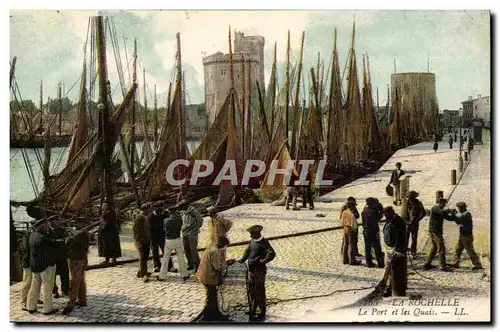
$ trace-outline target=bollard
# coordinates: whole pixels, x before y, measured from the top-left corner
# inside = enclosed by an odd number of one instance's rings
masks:
[[[454,170],[451,170],[451,183],[452,185],[456,185],[457,176],[457,172],[454,168]]]
[[[468,161],[468,152],[464,151],[464,160],[467,161]]]
[[[461,155],[459,157],[459,168],[458,166],[459,172],[463,172],[463,159]]]
[[[440,202],[438,201],[443,198],[444,198],[444,192],[442,191],[436,191],[436,204]]]

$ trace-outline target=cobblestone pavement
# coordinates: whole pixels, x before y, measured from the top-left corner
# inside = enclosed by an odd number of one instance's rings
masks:
[[[268,322],[298,321],[309,315],[348,304],[368,293],[370,289],[359,290],[375,285],[383,276],[383,269],[343,265],[340,258],[341,231],[330,231],[321,233],[270,241],[278,256],[269,266],[266,284],[268,301]],[[11,321],[22,322],[190,322],[204,306],[205,290],[194,278],[183,283],[178,275],[171,274],[167,281],[159,282],[153,276],[147,284],[136,278],[137,263],[87,272],[88,296],[88,307],[78,308],[69,316],[56,315],[47,317],[40,314],[30,315],[20,309],[20,284],[11,286]],[[251,224],[258,223],[264,226],[264,233],[266,237],[329,227],[338,225],[338,210],[347,196],[355,196],[361,209],[364,204],[364,198],[368,196],[379,196],[383,204],[391,204],[391,198],[380,195],[388,181],[392,167],[397,160],[403,160],[405,169],[415,172],[410,185],[421,186],[420,194],[427,208],[433,205],[435,189],[445,190],[445,196],[453,189],[449,183],[449,169],[455,165],[457,150],[445,151],[434,156],[429,143],[422,143],[398,152],[374,175],[370,175],[324,196],[321,200],[333,202],[316,202],[317,210],[287,211],[282,207],[259,204],[246,205],[229,210],[223,213],[236,222],[229,235],[232,242],[248,240],[248,233],[244,230]],[[434,280],[425,279],[414,273],[409,276],[410,290],[425,296],[452,296],[465,297],[471,294],[480,298],[489,298],[491,285],[483,279],[483,271],[470,271],[471,262],[464,261],[462,268],[453,273],[445,273],[438,270],[422,271],[423,258],[420,254],[413,264],[419,273]],[[242,311],[246,303],[245,278],[245,267],[239,263],[229,267],[228,277],[222,291],[221,306],[237,321],[247,320]],[[470,164],[452,198],[470,193],[470,186],[465,181],[474,177],[467,172],[489,171],[488,167],[483,167],[484,159]],[[451,261],[451,249],[456,241],[457,227],[454,223],[448,223],[445,230],[446,243]],[[129,237],[130,244],[122,243],[125,257],[136,257],[128,231],[125,226],[121,241]],[[421,223],[419,252],[426,252],[427,219]],[[480,224],[489,223],[488,214],[470,207]],[[471,157],[489,158],[489,147],[485,153],[485,146],[477,146]],[[228,248],[228,258],[239,258],[244,250],[243,246]],[[61,308],[67,299],[55,299],[55,308]],[[483,259],[485,271],[489,276],[489,261]],[[324,296],[318,298],[287,301],[308,296]],[[363,240],[360,235],[359,252],[364,253]],[[354,321],[340,314],[335,320]],[[207,232],[205,225],[200,242],[202,246]],[[477,229],[485,230],[490,227],[477,225]],[[326,214],[324,218],[315,217],[317,213]],[[481,181],[489,181],[485,173]],[[489,204],[489,198],[480,202]]]

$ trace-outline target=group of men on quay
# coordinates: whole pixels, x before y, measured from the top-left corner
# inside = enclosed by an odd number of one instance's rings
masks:
[[[223,321],[228,319],[218,308],[217,287],[223,283],[224,273],[228,267],[236,262],[248,264],[248,283],[250,308],[247,312],[251,320],[264,320],[266,316],[266,303],[265,282],[267,270],[266,265],[274,259],[276,254],[269,241],[262,236],[262,225],[254,225],[247,229],[251,239],[242,257],[238,260],[225,258],[229,241],[227,234],[232,228],[233,222],[219,214],[216,207],[205,209],[202,205],[188,204],[183,200],[168,208],[161,203],[143,206],[132,213],[134,241],[139,257],[137,277],[146,283],[155,272],[158,281],[167,280],[167,272],[179,273],[179,277],[185,282],[193,272],[206,290],[206,303],[203,312],[203,321]],[[340,212],[340,221],[343,231],[341,257],[344,264],[361,265],[358,243],[360,222],[363,228],[365,263],[368,268],[384,268],[386,264],[392,264],[391,272],[396,275],[395,268],[406,262],[406,253],[417,255],[419,223],[425,216],[429,216],[429,234],[431,246],[424,263],[424,270],[433,269],[432,260],[439,253],[439,267],[443,272],[459,268],[462,251],[466,250],[473,265],[473,270],[482,269],[481,262],[473,247],[473,220],[465,202],[456,203],[458,210],[447,207],[447,200],[442,198],[429,210],[425,209],[416,191],[410,191],[407,196],[405,220],[395,212],[393,206],[384,207],[376,197],[366,197],[366,204],[360,214],[355,197],[349,197]],[[77,230],[68,236],[50,217],[34,222],[33,230],[23,238],[21,248],[23,279],[21,302],[22,309],[32,314],[38,313],[37,304],[43,305],[42,314],[49,315],[60,311],[53,308],[52,299],[59,296],[55,283],[56,271],[60,275],[62,294],[70,299],[60,313],[69,314],[77,307],[87,306],[85,273],[88,263],[89,237],[89,227],[85,226],[84,219],[77,218]],[[118,218],[105,202],[98,234],[98,246],[99,256],[104,258],[102,265],[113,266],[121,255]],[[460,228],[452,265],[447,264],[443,233],[444,220],[454,221]],[[203,213],[209,213],[211,228],[209,246],[200,256],[198,252],[198,238],[203,222]],[[405,174],[401,163],[397,163],[389,182],[395,189],[394,206],[402,204],[400,187],[401,177]],[[314,209],[311,186],[304,189],[303,206],[309,201],[310,209]],[[291,192],[286,199],[286,209],[292,199],[295,211],[297,192]],[[153,258],[153,273],[148,271],[147,263],[151,251]],[[175,251],[178,262],[178,269],[173,267],[171,254]],[[380,225],[383,225],[383,234],[385,258],[380,237]],[[385,295],[389,296],[392,289],[388,287]],[[373,262],[372,249],[376,257]],[[106,214],[113,214],[107,219]]]

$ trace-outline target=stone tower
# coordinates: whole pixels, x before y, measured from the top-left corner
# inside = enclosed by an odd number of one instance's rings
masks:
[[[243,98],[243,91],[246,90],[245,98],[248,98],[248,80],[250,75],[252,95],[255,95],[257,89],[255,81],[258,81],[261,91],[264,92],[264,49],[265,39],[261,36],[245,36],[244,33],[236,31],[234,35],[233,67],[234,75],[235,88],[238,98]],[[219,52],[203,58],[204,71],[205,101],[206,110],[210,123],[213,123],[216,115],[220,110],[228,94],[230,86],[230,77],[229,54],[225,54]]]

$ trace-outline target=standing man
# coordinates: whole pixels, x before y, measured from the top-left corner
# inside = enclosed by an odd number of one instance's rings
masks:
[[[408,200],[406,217],[407,217],[406,223],[407,227],[407,244],[409,244],[410,236],[411,234],[411,246],[410,250],[412,255],[415,256],[417,252],[417,248],[419,227],[419,223],[421,219],[423,219],[426,213],[425,209],[421,201],[416,198],[420,195],[415,191],[410,191],[408,195]]]
[[[400,189],[400,177],[404,175],[405,175],[405,171],[401,169],[402,165],[399,161],[395,164],[396,168],[392,172],[392,174],[390,180],[390,185],[391,183],[394,187],[395,197],[394,205],[402,204],[401,200]]]
[[[365,249],[366,265],[371,268],[375,266],[372,261],[372,247],[375,252],[375,255],[379,268],[384,268],[384,259],[381,248],[380,241],[380,236],[379,223],[382,218],[382,212],[379,207],[379,202],[373,197],[366,198],[366,205],[362,212],[363,232],[365,243]]]
[[[383,296],[400,295],[393,293],[398,293],[396,290],[400,293],[405,291],[401,286],[404,280],[406,280],[405,269],[405,264],[406,262],[405,257],[406,250],[405,225],[404,221],[400,216],[396,214],[392,206],[389,206],[384,209],[384,214],[386,218],[386,222],[383,229],[384,241],[388,248],[387,255],[387,263],[390,264],[390,271],[391,279],[389,286]]]
[[[23,311],[27,311],[27,299],[31,284],[32,280],[32,272],[30,266],[30,257],[29,242],[29,238],[31,234],[31,231],[27,231],[22,237],[19,249],[21,258],[21,264],[23,271],[23,285],[21,293],[21,306]]]
[[[81,230],[76,232],[73,236],[69,237],[66,241],[66,246],[68,251],[69,263],[71,274],[70,289],[69,300],[62,312],[65,315],[69,314],[73,311],[75,306],[82,307],[87,306],[85,271],[88,264],[89,234],[88,230],[84,228],[85,226],[82,220],[77,225]]]
[[[48,315],[58,312],[52,307],[52,293],[55,276],[56,265],[56,256],[54,239],[49,235],[50,225],[48,219],[43,219],[34,224],[35,232],[31,234],[29,241],[30,265],[32,273],[32,283],[28,293],[27,309],[30,314],[35,313],[41,290],[43,293],[43,314]]]
[[[343,227],[344,231],[344,237],[342,250],[343,260],[343,264],[359,265],[362,263],[356,259],[355,253],[357,245],[357,219],[355,216],[354,212],[357,212],[355,199],[353,197],[349,197],[347,203],[347,207],[341,214],[341,223]],[[359,213],[358,216],[359,219]]]
[[[165,248],[161,270],[158,276],[158,280],[165,280],[167,276],[168,261],[171,257],[172,251],[175,251],[178,259],[179,271],[182,278],[185,282],[190,277],[187,271],[186,260],[184,254],[184,250],[181,238],[182,217],[178,210],[180,205],[176,205],[169,210],[170,217],[166,219],[164,223],[165,237]]]
[[[159,251],[163,254],[164,252],[165,239],[164,226],[164,221],[168,216],[163,208],[163,204],[158,204],[152,212],[148,216],[148,220],[150,225],[151,235],[151,249],[153,257],[154,269],[155,273],[159,272],[161,267],[161,261]],[[174,270],[171,257],[168,262],[168,269],[170,272],[177,273],[177,269]]]
[[[193,270],[197,271],[200,263],[200,260],[198,252],[198,240],[200,229],[203,224],[203,218],[201,214],[193,205],[189,205],[188,209],[184,213],[182,217],[183,221],[182,232],[183,241],[183,245],[187,260],[188,265],[187,270]]]
[[[223,274],[228,265],[232,265],[235,261],[233,260],[226,261],[224,257],[226,256],[225,252],[229,241],[226,237],[220,236],[217,241],[215,246],[209,248],[203,252],[197,276],[198,280],[203,284],[206,290],[206,304],[203,310],[203,320],[208,321],[227,321],[229,318],[221,313],[218,306],[217,291],[217,286],[222,285],[223,279]]]
[[[451,150],[453,147],[453,138],[451,134],[449,136],[449,144]]]
[[[302,207],[306,209],[306,203],[310,204],[309,205],[309,210],[314,210],[313,192],[312,187],[312,180],[313,182],[312,176],[312,172],[308,171],[306,178],[306,181],[308,181],[307,185],[303,186],[302,191]]]
[[[134,243],[139,255],[139,268],[137,274],[137,278],[142,278],[143,282],[147,282],[149,275],[147,269],[147,263],[149,256],[151,236],[151,231],[150,226],[141,210],[137,210],[133,212],[135,212],[133,228],[133,235],[135,243]]]
[[[446,251],[444,243],[443,234],[443,220],[455,220],[451,210],[444,209],[447,203],[447,199],[441,198],[438,204],[432,208],[430,213],[429,228],[429,236],[431,240],[431,248],[426,259],[424,267],[427,270],[435,267],[431,265],[433,259],[438,252],[439,256],[440,266],[441,270],[447,272],[451,271],[446,264]]]
[[[455,251],[454,255],[453,264],[455,268],[459,268],[461,255],[464,249],[466,250],[469,257],[473,264],[472,270],[476,270],[483,269],[482,265],[478,256],[474,249],[473,244],[473,222],[471,214],[467,209],[466,203],[460,202],[456,204],[461,216],[454,216],[454,220],[459,226],[459,236],[458,241],[455,247]]]
[[[59,274],[61,284],[62,296],[69,296],[69,290],[70,282],[69,271],[66,248],[65,245],[66,233],[64,228],[58,225],[54,229],[51,234],[55,240],[56,266],[56,271],[54,279],[54,283],[53,292],[54,298],[59,298],[58,285],[57,287],[56,278]]]
[[[262,321],[265,320],[266,312],[266,303],[265,280],[267,269],[266,264],[273,260],[276,255],[274,250],[267,239],[264,238],[261,234],[263,227],[259,225],[253,225],[246,230],[250,233],[251,240],[239,262],[244,263],[248,258],[249,294],[250,309],[248,313],[251,321],[257,318]],[[256,312],[258,306],[260,313],[259,317],[256,317]]]
[[[108,204],[104,202],[102,209],[101,225],[99,226],[98,239],[98,251],[99,257],[103,257],[106,259],[100,264],[106,265],[110,264],[112,265],[116,264],[116,259],[121,257],[121,249],[116,214],[114,210],[110,209]]]

